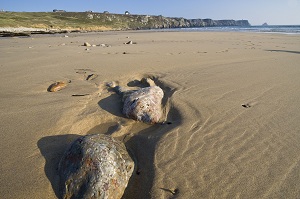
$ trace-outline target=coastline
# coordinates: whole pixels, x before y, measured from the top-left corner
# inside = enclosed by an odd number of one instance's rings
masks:
[[[299,91],[300,35],[294,35],[245,33],[237,32],[166,32],[144,31],[111,31],[85,34],[69,33],[55,37],[44,35],[33,35],[29,38],[9,38],[1,40],[0,53],[1,61],[1,131],[1,180],[0,191],[3,198],[59,198],[58,177],[56,173],[57,164],[64,151],[74,139],[81,135],[113,132],[130,133],[124,140],[138,161],[139,174],[134,173],[125,193],[125,198],[168,198],[172,197],[185,198],[263,198],[300,198],[299,177],[300,165],[299,159],[300,147],[299,122],[300,118]],[[165,94],[169,99],[168,116],[169,125],[146,125],[124,118],[120,111],[120,98],[105,87],[107,82],[116,81],[121,85],[130,87],[134,81],[146,76],[156,77],[164,88]],[[55,81],[71,81],[66,88],[56,93],[47,93],[47,87]],[[98,76],[89,82],[86,77],[92,73]],[[83,46],[84,42],[97,45],[93,47]],[[74,94],[89,94],[81,97],[73,97]],[[132,45],[125,45],[130,40],[137,43]],[[105,43],[111,47],[98,46]]]
[[[283,34],[300,35],[300,25],[269,25],[267,26],[226,26],[200,27],[178,28],[164,28],[136,30],[125,29],[115,30],[102,27],[102,28],[98,30],[94,29],[87,29],[85,30],[68,28],[70,29],[57,29],[37,28],[33,28],[21,27],[17,28],[13,27],[0,27],[0,37],[10,37],[25,36],[29,37],[35,34],[44,34],[48,35],[53,34],[79,33],[96,33],[103,32],[130,31],[153,32],[231,32],[254,33],[277,34]]]

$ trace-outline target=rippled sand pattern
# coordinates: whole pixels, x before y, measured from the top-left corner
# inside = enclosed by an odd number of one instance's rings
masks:
[[[81,135],[100,133],[115,135],[126,144],[136,163],[136,168],[125,192],[124,198],[277,198],[300,198],[300,91],[300,35],[290,35],[246,33],[172,32],[111,32],[103,33],[76,34],[49,36],[35,36],[31,38],[8,38],[0,40],[0,60],[1,82],[0,86],[1,152],[0,193],[3,198],[60,198],[57,175],[57,166],[62,155],[71,142]],[[140,87],[135,81],[148,76],[153,77],[158,85],[163,89],[166,97],[163,101],[166,123],[154,125],[143,124],[126,118],[122,114],[122,105],[121,98],[106,87],[107,82],[115,81],[121,86],[126,86],[132,89]],[[67,87],[57,92],[47,92],[48,86],[57,81],[70,82]],[[82,46],[85,41],[95,45],[95,48]],[[137,45],[124,45],[129,38]],[[99,47],[103,43],[112,47]]]

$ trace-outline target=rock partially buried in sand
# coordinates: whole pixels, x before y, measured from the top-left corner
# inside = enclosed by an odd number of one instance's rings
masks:
[[[60,82],[56,82],[50,85],[47,90],[49,92],[56,92],[66,87],[67,85],[68,84],[62,81],[58,81]]]
[[[63,189],[63,199],[78,198],[93,198],[118,199],[122,197],[122,196],[134,169],[134,163],[127,152],[125,145],[109,136],[99,134],[94,135],[89,135],[81,137],[74,142],[61,159],[59,166],[60,181]]]
[[[161,88],[157,86],[149,86],[151,87],[142,88],[126,96],[125,101],[124,99],[123,113],[126,117],[134,119],[138,121],[140,121],[151,124],[160,122],[160,120],[162,116],[162,109],[161,105],[164,94]]]
[[[129,41],[124,43],[124,44],[128,45],[137,44],[137,42]]]
[[[87,42],[84,42],[83,46],[89,47],[93,46],[89,43]]]

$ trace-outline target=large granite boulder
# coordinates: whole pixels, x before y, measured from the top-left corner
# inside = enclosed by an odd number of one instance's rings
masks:
[[[160,87],[156,86],[152,86],[143,88],[131,93],[125,97],[123,108],[123,113],[126,117],[131,118],[135,120],[140,121],[151,124],[160,122],[161,118],[163,114],[162,107],[162,99],[164,95],[163,91]]]
[[[59,166],[59,171],[63,197],[65,199],[75,198],[86,199],[90,198],[120,199],[122,196],[134,169],[134,163],[128,153],[124,144],[112,138],[112,137],[100,134],[96,134],[94,135],[89,135],[81,137],[75,141],[73,143],[70,148],[66,151],[61,160]]]

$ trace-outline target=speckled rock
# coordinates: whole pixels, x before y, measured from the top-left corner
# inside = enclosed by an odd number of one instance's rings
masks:
[[[162,99],[164,95],[163,91],[160,87],[156,86],[149,86],[151,87],[142,88],[126,96],[125,101],[124,99],[123,113],[126,117],[130,118],[147,123],[151,124],[160,122],[160,120],[162,116],[162,106],[161,108]]]
[[[73,143],[70,148],[66,151],[61,160],[59,166],[59,170],[62,193],[64,199],[76,198],[115,199],[121,198],[132,174],[134,167],[134,163],[128,153],[124,144],[112,138],[112,137],[100,134],[96,134],[94,135],[89,135],[81,137],[75,141]]]

